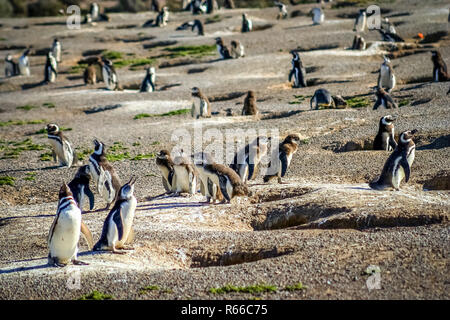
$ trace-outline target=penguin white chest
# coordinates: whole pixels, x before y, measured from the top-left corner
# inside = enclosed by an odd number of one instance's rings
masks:
[[[125,243],[129,236],[133,221],[136,207],[137,205],[137,201],[134,195],[131,199],[123,203],[121,207],[123,228],[123,235],[122,239],[118,239],[118,244],[122,245]]]
[[[56,257],[63,261],[69,260],[77,254],[77,247],[80,235],[81,221],[81,210],[75,205],[71,205],[61,212],[58,217],[49,243],[50,253],[51,257]]]
[[[189,192],[190,188],[188,171],[182,166],[174,166],[174,169],[176,177],[176,191],[179,192]]]

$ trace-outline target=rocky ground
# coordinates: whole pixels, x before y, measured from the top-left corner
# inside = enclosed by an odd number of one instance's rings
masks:
[[[450,54],[447,1],[420,1],[398,0],[382,6],[384,16],[390,16],[398,32],[410,44],[395,51],[381,40],[377,31],[364,32],[369,49],[362,51],[347,50],[353,40],[353,17],[359,7],[325,8],[326,21],[322,25],[313,27],[307,13],[313,5],[289,6],[290,13],[297,11],[296,16],[285,20],[276,20],[277,8],[221,10],[214,15],[199,17],[205,23],[205,36],[201,37],[190,31],[175,31],[176,27],[193,18],[189,13],[172,13],[169,25],[163,28],[143,28],[141,24],[154,17],[153,13],[111,14],[111,20],[69,31],[63,17],[48,18],[6,19],[2,21],[1,54],[19,55],[27,45],[33,45],[31,77],[0,78],[0,177],[4,177],[0,189],[0,299],[76,299],[95,290],[121,299],[449,299],[450,132],[449,83],[432,83],[431,49],[438,48],[448,65]],[[112,164],[124,182],[134,175],[138,176],[135,191],[138,203],[134,224],[135,233],[134,250],[124,255],[90,252],[83,237],[80,241],[80,258],[89,266],[47,267],[47,236],[56,211],[57,194],[62,182],[71,180],[78,167],[58,168],[48,159],[49,145],[41,129],[49,122],[59,123],[86,163],[94,136],[107,145],[109,153],[118,155]],[[299,134],[302,140],[283,184],[263,184],[261,176],[249,184],[251,195],[234,199],[232,204],[206,205],[201,194],[190,197],[154,197],[164,192],[154,155],[161,149],[171,149],[175,144],[171,136],[180,129],[191,133],[218,128],[222,134],[236,129]],[[380,117],[387,114],[397,115],[396,131],[419,129],[415,140],[417,148],[410,181],[398,191],[373,191],[366,184],[380,173],[389,152],[367,150],[377,131]],[[129,65],[117,69],[122,91],[104,91],[104,82],[85,87],[77,62],[106,50],[122,53],[120,61]],[[373,95],[383,54],[391,55],[398,84],[392,95],[403,106],[394,110],[372,110]],[[214,45],[216,36],[222,36],[226,44],[237,38],[246,48],[245,58],[221,61],[215,49],[204,55],[169,56],[166,49],[181,46]],[[359,98],[366,105],[360,108],[309,110],[309,97],[320,87],[349,99]],[[194,120],[187,114],[160,116],[166,112],[190,108],[193,101],[189,89],[196,85],[212,100],[212,119]],[[63,58],[56,83],[42,86],[45,51],[57,36],[63,45]],[[307,70],[308,88],[293,89],[287,81],[291,56],[288,52],[297,47]],[[97,241],[106,215],[105,202],[96,194],[95,210],[82,215]],[[157,69],[157,92],[140,94],[137,89],[145,74],[145,62],[151,62]],[[262,118],[239,116],[247,90],[255,90]],[[380,289],[369,290],[366,283],[370,276],[366,270],[371,264],[380,268]],[[239,32],[243,11],[252,16],[256,30],[245,34]],[[220,293],[210,289],[227,285],[240,286],[241,292]],[[264,284],[277,290],[245,293],[247,287]],[[417,43],[415,37],[419,32],[425,35],[425,42]],[[141,112],[157,116],[134,119]],[[80,279],[79,286],[70,285],[74,278]],[[225,115],[230,107],[234,116]],[[289,287],[301,283],[295,291]]]

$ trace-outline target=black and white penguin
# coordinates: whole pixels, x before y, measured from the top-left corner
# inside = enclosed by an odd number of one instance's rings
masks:
[[[100,60],[100,64],[102,68],[103,81],[104,81],[106,85],[108,90],[114,90],[118,89],[118,78],[115,69],[111,60],[104,58]]]
[[[52,147],[52,155],[55,162],[59,161],[61,166],[70,168],[73,164],[77,164],[78,162],[77,156],[69,141],[62,132],[57,124],[47,124],[46,129],[48,134],[47,136]]]
[[[324,13],[322,9],[318,7],[314,7],[310,12],[312,15],[313,26],[314,25],[319,25],[323,23],[325,18],[325,17]]]
[[[377,99],[373,107],[373,111],[374,110],[378,109],[379,106],[382,106],[387,109],[396,108],[398,108],[398,106],[389,94],[382,88],[377,88],[376,93],[375,91],[376,99]]]
[[[91,175],[97,186],[97,189],[100,195],[106,200],[107,204],[106,208],[108,209],[111,203],[113,203],[117,198],[118,193],[121,186],[120,179],[114,169],[107,160],[106,155],[105,145],[101,142],[100,143],[96,138],[93,142],[95,146],[94,151],[89,158],[89,166]]]
[[[411,170],[415,155],[415,144],[412,139],[417,130],[403,132],[400,134],[398,144],[395,150],[390,155],[385,163],[380,176],[375,180],[369,183],[369,185],[372,189],[381,190],[392,188],[399,190],[401,181],[405,178],[405,182],[409,181]]]
[[[396,78],[392,67],[390,61],[390,59],[385,56],[384,58],[384,62],[381,64],[377,83],[379,88],[383,88],[389,93],[393,90],[396,84]]]
[[[250,19],[249,18],[247,13],[243,13],[242,18],[242,25],[241,32],[248,32],[252,31],[252,20]]]
[[[5,59],[5,77],[9,77],[18,75],[19,73],[19,68],[17,63],[15,62],[10,54],[8,54]]]
[[[366,27],[367,16],[366,9],[361,9],[361,11],[360,9],[357,17],[356,17],[353,29],[353,31],[358,32],[364,32],[364,31]]]
[[[151,10],[155,11],[156,12],[160,12],[163,8],[165,6],[166,2],[165,0],[152,0],[151,3]]]
[[[443,59],[439,51],[435,50],[434,50],[430,53],[432,54],[431,58],[433,62],[433,81],[436,82],[446,81],[450,80],[450,74],[448,73],[446,64]]]
[[[99,7],[97,3],[96,2],[92,2],[90,6],[90,16],[92,20],[92,21],[96,21],[99,17]]]
[[[237,40],[232,40],[231,43],[231,57],[235,59],[240,58],[245,56],[244,46]]]
[[[61,44],[58,39],[55,38],[53,42],[51,50],[52,54],[56,60],[57,63],[60,63],[61,61]]]
[[[214,159],[208,153],[202,152],[193,155],[193,161],[198,173],[199,178],[200,182],[200,190],[202,194],[206,197],[206,202],[215,204],[217,199],[217,201],[222,202],[224,199],[220,189],[219,185],[216,184],[209,178],[207,173],[204,168],[205,165],[210,164],[210,165],[215,163]]]
[[[194,102],[191,111],[192,118],[193,117],[197,119],[201,117],[210,118],[211,116],[211,105],[208,99],[202,92],[198,87],[193,87],[191,93],[193,97],[195,97],[199,98],[199,106],[197,107]]]
[[[44,77],[44,82],[47,83],[51,83],[56,81],[57,73],[57,63],[51,51],[47,52],[47,56],[44,73],[45,79]]]
[[[303,65],[299,55],[296,51],[292,50],[291,52],[292,56],[293,56],[291,61],[292,65],[292,68],[289,75],[288,80],[291,81],[293,76],[294,76],[294,83],[293,87],[295,88],[306,87],[306,70]]]
[[[155,90],[155,83],[156,77],[155,68],[153,67],[148,67],[147,70],[146,75],[142,83],[140,88],[140,92],[154,92]]]
[[[189,3],[189,7],[192,11],[192,13],[193,15],[197,15],[206,13],[207,9],[206,4],[204,3],[200,0],[192,0],[190,4]]]
[[[227,9],[234,9],[235,7],[234,0],[224,0],[223,2],[223,6]]]
[[[215,39],[216,41],[216,46],[222,60],[223,59],[231,59],[232,57],[228,49],[224,44],[222,38],[219,37]]]
[[[163,7],[163,8],[159,13],[156,19],[156,24],[159,28],[160,27],[166,26],[169,20],[169,11],[168,7]]]
[[[132,250],[132,248],[125,247],[125,245],[131,243],[134,238],[134,233],[132,227],[134,217],[137,204],[137,200],[134,195],[134,185],[136,180],[133,176],[130,181],[121,187],[118,193],[118,197],[113,207],[109,213],[103,225],[102,233],[99,240],[95,245],[93,249],[95,251],[111,251],[114,253],[126,253],[122,250]]]
[[[317,110],[322,106],[335,108],[335,103],[330,92],[327,90],[322,88],[315,91],[313,96],[310,101],[310,108],[312,111],[314,105],[316,110]]]
[[[91,177],[89,165],[84,165],[79,168],[75,176],[72,180],[68,185],[73,195],[74,200],[78,205],[81,211],[83,211],[84,198],[87,196],[89,200],[89,210],[92,210],[94,207],[94,196],[89,186],[90,181]]]
[[[19,59],[18,64],[20,76],[21,75],[29,76],[30,74],[30,65],[28,55],[29,55],[31,50],[30,49],[26,49]]]
[[[156,164],[160,171],[161,172],[163,185],[167,193],[171,193],[175,191],[175,177],[174,164],[169,152],[169,151],[165,150],[161,150],[159,154],[157,155],[156,160]]]
[[[258,137],[235,154],[233,161],[230,166],[240,177],[242,182],[245,183],[250,180],[255,179],[257,174],[258,168],[262,158],[267,154],[268,148],[268,138],[264,136],[258,136]]]
[[[205,0],[204,3],[204,4],[206,7],[206,12],[207,14],[211,14],[215,12],[214,11],[219,9],[219,6],[216,0]]]
[[[352,50],[365,50],[366,48],[366,43],[364,39],[364,38],[357,34],[356,34],[354,38],[352,46]]]
[[[396,30],[394,26],[389,20],[387,17],[383,19],[381,26],[381,28],[385,31],[390,34],[397,34]]]
[[[174,185],[174,195],[178,195],[182,193],[187,193],[190,195],[194,195],[197,190],[197,186],[200,186],[199,180],[198,173],[195,167],[187,157],[183,155],[178,156],[173,159],[173,165],[175,178]]]
[[[392,33],[388,31],[382,29],[378,29],[379,32],[382,38],[382,41],[393,42],[405,42],[403,38],[402,38],[398,35],[396,33]]]
[[[394,124],[395,118],[390,115],[382,117],[379,122],[379,129],[373,143],[373,150],[381,150],[390,151],[394,150],[397,146],[394,136]]]
[[[197,30],[197,34],[200,36],[204,36],[204,29],[203,25],[201,21],[197,19],[194,19],[196,20],[186,22],[184,23],[175,30],[185,30],[189,28],[191,28],[192,32],[194,32],[196,28]]]
[[[264,182],[268,182],[277,176],[278,179],[278,183],[282,183],[282,177],[284,177],[291,162],[293,155],[297,152],[300,139],[299,135],[293,134],[289,134],[279,146],[278,150],[275,150],[271,157],[271,163],[268,169],[268,171],[264,177]]]
[[[277,16],[277,19],[284,19],[288,18],[288,14],[287,7],[284,3],[278,1],[274,1],[274,4],[277,8],[278,6],[279,12]]]
[[[91,249],[93,242],[91,233],[87,227],[82,221],[81,211],[74,199],[69,187],[64,183],[60,189],[59,194],[58,209],[54,220],[51,226],[48,237],[48,246],[49,250],[48,259],[48,264],[53,266],[64,267],[70,262],[72,262],[77,265],[87,265],[87,263],[77,260],[79,237],[80,239],[80,233],[83,233]]]

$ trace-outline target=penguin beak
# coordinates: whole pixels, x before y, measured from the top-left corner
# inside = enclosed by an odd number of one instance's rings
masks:
[[[417,133],[418,131],[419,130],[415,129],[411,131],[412,136],[413,135]]]
[[[130,181],[127,183],[131,186],[133,186],[135,183],[137,179],[134,175],[133,177],[131,177]]]

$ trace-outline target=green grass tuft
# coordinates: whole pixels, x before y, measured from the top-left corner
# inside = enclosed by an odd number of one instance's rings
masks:
[[[0,186],[7,185],[13,186],[14,184],[15,179],[14,177],[6,176],[0,176]]]
[[[52,152],[47,152],[40,154],[40,156],[39,160],[42,161],[51,161],[52,159]]]
[[[306,98],[310,98],[311,96],[295,95],[294,96],[295,100],[288,102],[290,104],[301,104]]]
[[[115,61],[113,64],[115,68],[120,68],[124,67],[129,66],[132,68],[135,68],[141,66],[150,65],[154,63],[155,63],[156,59],[142,58],[135,58],[131,59],[126,59]]]
[[[201,57],[210,55],[214,55],[216,51],[216,46],[214,45],[200,45],[198,46],[180,46],[169,48],[163,49],[168,52],[169,52],[168,57],[173,58],[190,56]]]
[[[80,151],[78,150],[76,150],[77,156],[79,160],[83,161],[85,158],[90,156],[94,151],[93,149],[84,149]]]
[[[31,105],[22,105],[24,106],[19,106],[15,108],[18,109],[28,111],[32,109],[37,108],[37,106]]]
[[[26,178],[25,176],[24,180],[29,181],[33,181],[35,180],[36,172],[29,172],[27,173],[26,174]]]
[[[12,125],[20,125],[37,124],[46,123],[46,120],[25,120],[27,121],[19,120],[9,120],[5,122],[1,121],[0,122],[0,127]]]
[[[78,64],[74,66],[71,66],[71,67],[68,71],[69,74],[76,74],[84,72],[84,70],[89,66],[86,64],[81,63],[83,64]]]
[[[360,108],[367,107],[370,105],[370,101],[367,99],[358,97],[354,97],[347,100],[346,100],[348,107],[353,108]]]
[[[33,143],[31,139],[29,138],[26,139],[22,141],[10,141],[8,142],[4,141],[0,142],[0,149],[3,153],[3,154],[0,158],[1,159],[13,159],[18,158],[20,154],[24,151],[28,151],[41,150],[45,149],[43,145]]]
[[[43,106],[48,108],[51,109],[49,108],[54,108],[57,106],[53,103],[51,102],[50,102],[43,103]]]
[[[399,102],[398,106],[401,107],[405,106],[410,104],[410,100],[408,99],[403,99]]]
[[[135,121],[136,120],[148,117],[151,117],[151,115],[146,113],[141,113],[134,116]]]
[[[150,117],[158,117],[171,116],[187,114],[191,112],[191,109],[180,109],[176,110],[161,114],[156,114],[150,115],[152,114],[143,113],[137,114],[134,118],[135,120]]]
[[[262,284],[258,284],[256,285],[241,287],[239,287],[231,285],[227,285],[223,287],[217,288],[213,288],[209,289],[209,292],[215,294],[223,294],[232,292],[241,293],[249,293],[253,294],[257,293],[276,292],[278,287],[271,285]]]
[[[105,294],[100,292],[96,290],[95,290],[88,294],[82,296],[77,300],[110,300],[114,299],[112,295]]]
[[[151,153],[147,154],[139,154],[135,156],[132,158],[130,159],[132,160],[136,160],[134,161],[139,160],[150,159],[154,159],[156,156],[156,154],[154,153]]]
[[[123,53],[115,51],[104,51],[103,53],[102,51],[102,56],[106,58],[107,59],[111,60],[122,59],[123,57]]]
[[[289,291],[306,290],[307,288],[308,287],[304,285],[300,282],[293,285],[287,286],[286,285],[285,290]]]

